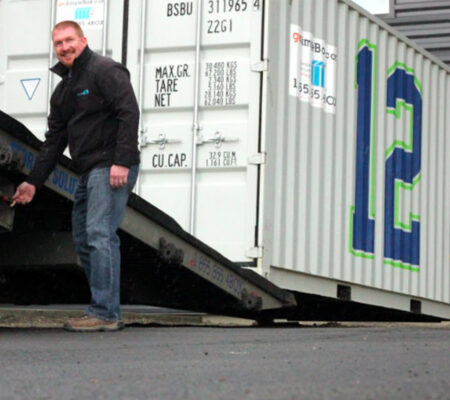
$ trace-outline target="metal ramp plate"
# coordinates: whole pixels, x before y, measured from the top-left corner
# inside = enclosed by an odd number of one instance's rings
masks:
[[[129,200],[124,220],[120,229],[122,261],[122,298],[136,303],[147,304],[229,315],[248,317],[257,319],[287,307],[295,306],[295,298],[291,293],[277,287],[253,271],[238,266],[182,229],[175,220],[133,193]],[[31,204],[24,207],[16,207],[14,228],[0,235],[0,269],[39,266],[53,267],[76,264],[76,257],[71,246],[70,231],[71,205],[77,180],[76,174],[71,170],[70,159],[63,157]],[[0,168],[0,178],[16,185],[22,181],[32,168],[41,143],[27,128],[14,119],[0,111],[0,144],[21,161],[12,166],[6,162]]]

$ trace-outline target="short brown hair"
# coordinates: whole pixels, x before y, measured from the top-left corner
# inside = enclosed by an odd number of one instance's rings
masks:
[[[52,31],[52,36],[54,31],[61,29],[65,29],[66,28],[71,27],[75,30],[76,34],[80,37],[84,37],[84,33],[82,29],[78,23],[74,21],[70,20],[66,20],[60,22],[55,25]]]

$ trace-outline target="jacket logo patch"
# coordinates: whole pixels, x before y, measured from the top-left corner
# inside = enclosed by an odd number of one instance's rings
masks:
[[[78,93],[77,92],[77,96],[87,96],[89,94],[89,90],[88,89],[84,89],[84,90]]]

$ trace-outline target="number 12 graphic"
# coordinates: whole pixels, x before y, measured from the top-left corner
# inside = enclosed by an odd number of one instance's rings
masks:
[[[385,153],[385,174],[384,247],[384,263],[392,266],[418,272],[420,261],[420,216],[409,213],[409,223],[400,222],[400,190],[412,191],[420,180],[421,160],[422,114],[422,88],[413,70],[400,63],[396,63],[388,70],[386,111],[397,119],[409,117],[409,135],[407,142],[394,140]],[[356,61],[356,78],[358,94],[357,107],[357,128],[355,205],[351,207],[350,224],[350,252],[354,255],[370,259],[374,259],[375,243],[375,152],[376,92],[377,84],[376,63],[377,51],[376,46],[363,39],[359,44],[359,50]]]

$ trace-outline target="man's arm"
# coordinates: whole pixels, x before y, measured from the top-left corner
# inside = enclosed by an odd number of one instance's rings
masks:
[[[63,132],[48,132],[46,135],[46,139],[41,148],[35,163],[29,175],[25,181],[17,187],[15,195],[14,193],[12,207],[15,203],[24,204],[30,203],[34,197],[36,191],[36,187],[42,185],[55,166],[59,158],[62,154],[67,144],[67,138],[64,130]]]
[[[128,71],[119,64],[114,63],[103,70],[100,78],[97,82],[100,91],[104,99],[108,101],[118,121],[117,138],[114,159],[110,174],[110,183],[112,187],[119,187],[125,185],[127,182],[129,167],[136,163],[138,158],[138,138],[139,116],[139,110],[135,95],[130,81]]]
[[[36,187],[42,185],[55,166],[59,158],[63,153],[68,141],[64,123],[58,117],[56,112],[52,110],[48,118],[49,130],[46,134],[46,139],[41,147],[40,152],[32,169],[29,175],[23,183],[18,186],[16,192],[13,197],[13,201],[12,206],[17,203],[22,204],[26,204],[32,201],[36,191]]]
[[[26,179],[27,182],[35,186],[39,186],[43,184],[49,175],[55,167],[57,162],[67,146],[67,135],[65,130],[57,132],[47,132],[45,141],[41,147],[40,152],[32,169],[29,175]]]

